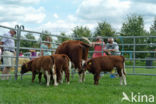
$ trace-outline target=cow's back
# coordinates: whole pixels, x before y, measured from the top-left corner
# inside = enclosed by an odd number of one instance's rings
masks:
[[[124,57],[122,56],[103,56],[95,58],[94,58],[91,60],[93,64],[93,67],[96,68],[103,69],[104,67],[105,70],[109,70],[114,68],[112,67],[119,67],[124,60]]]

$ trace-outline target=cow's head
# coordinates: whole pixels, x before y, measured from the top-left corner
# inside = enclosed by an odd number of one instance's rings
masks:
[[[21,72],[19,73],[23,74],[27,72],[33,70],[31,69],[32,63],[32,61],[28,61],[30,62],[24,63],[21,67]]]
[[[90,70],[92,65],[92,61],[91,60],[87,60],[89,61],[86,61],[82,67],[83,71],[89,70],[88,71]]]

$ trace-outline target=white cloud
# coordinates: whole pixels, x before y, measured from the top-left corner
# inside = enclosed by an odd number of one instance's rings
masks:
[[[97,23],[102,21],[106,21],[110,23],[118,32],[121,27],[121,26],[124,21],[124,19],[127,15],[135,13],[139,15],[143,16],[144,19],[146,24],[145,25],[145,29],[148,30],[149,30],[149,25],[153,22],[148,20],[155,17],[153,16],[156,16],[156,2],[153,0],[140,0],[142,1],[136,0],[91,0],[93,1],[87,0],[83,0],[79,7],[78,8],[76,12],[76,14],[78,17],[78,18],[83,20],[84,22],[89,23]]]
[[[24,4],[25,5],[25,4],[36,4],[39,3],[41,0],[1,0],[0,3],[5,4],[5,5],[23,5]],[[43,0],[42,1],[43,1]]]
[[[57,13],[54,13],[53,16],[54,18],[58,19],[59,17]]]
[[[111,0],[93,0],[91,3],[90,0],[84,0],[81,4],[77,10],[77,15],[81,18],[85,19],[86,20],[95,21],[99,21],[109,19],[107,20],[119,21],[114,19],[116,19],[121,18],[124,14],[128,10],[130,6],[130,2],[128,1]]]
[[[52,22],[50,21],[44,24],[39,28],[42,30],[48,30],[54,34],[60,34],[61,32],[70,33],[71,33],[71,31],[76,25],[72,23],[67,23],[66,21],[62,20],[57,20],[56,22]]]
[[[4,15],[1,15],[0,20],[1,23],[6,22],[12,22],[27,23],[31,23],[33,24],[40,23],[45,19],[46,15],[44,12],[45,11],[43,7],[37,8],[38,9],[31,7],[15,6],[0,5],[0,13]]]

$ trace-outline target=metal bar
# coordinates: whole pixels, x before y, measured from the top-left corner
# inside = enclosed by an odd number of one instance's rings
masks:
[[[121,51],[119,52],[130,53],[128,52],[135,53],[133,52],[138,53],[156,53],[156,51]],[[94,51],[90,51],[88,52],[93,53]],[[95,51],[97,52],[103,52],[101,51]],[[133,46],[133,48],[134,48],[134,47]]]
[[[127,73],[127,75],[136,75],[149,76],[156,76],[156,74],[150,74],[138,73]]]
[[[152,68],[156,68],[156,66],[135,66],[135,68],[147,68],[145,67]],[[124,66],[128,68],[133,68],[133,66],[126,66],[128,65]]]
[[[133,73],[135,73],[135,47],[136,41],[134,36],[133,41],[133,46],[134,44],[133,49],[134,52],[133,53]]]
[[[1,25],[0,26],[0,27],[8,29],[14,29],[14,28]]]
[[[23,27],[24,30],[24,26],[21,26],[19,27],[17,24],[16,28],[17,26],[17,38],[16,47],[17,45],[16,54],[16,62],[15,73],[14,71],[15,75],[15,80],[17,80],[18,76],[17,75],[18,71],[18,67],[19,57],[19,52],[20,48],[19,50],[20,46],[20,40],[22,27]]]

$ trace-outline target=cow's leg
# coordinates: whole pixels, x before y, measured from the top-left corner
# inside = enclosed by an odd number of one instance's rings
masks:
[[[54,83],[54,86],[57,86],[58,85],[57,80],[56,72],[55,67],[53,64],[52,70]]]
[[[40,72],[38,77],[39,81],[39,83],[41,83],[42,73]]]
[[[85,80],[85,76],[86,72],[83,71],[82,76],[82,82],[86,81]],[[82,60],[82,67],[84,65],[86,61],[84,60]]]
[[[82,83],[82,81],[83,73],[80,73],[79,71],[79,82]]]
[[[45,74],[44,73],[44,78],[47,84],[47,78]]]
[[[56,69],[57,82],[60,83],[61,83],[61,78],[62,77],[61,73],[62,75],[61,68],[57,66]]]
[[[35,72],[32,72],[32,82],[33,84],[36,74]]]
[[[65,70],[65,78],[68,84],[70,84],[69,77],[70,76],[69,69],[67,67]]]
[[[123,85],[123,79],[121,69],[118,68],[117,71],[120,77],[120,85]]]
[[[86,72],[83,72],[82,75],[82,80],[84,83],[85,79]]]
[[[63,83],[63,79],[64,73],[62,69],[60,79],[61,83]]]
[[[100,78],[100,73],[96,73],[95,75],[94,73],[94,84],[97,85],[98,85],[98,82]]]
[[[47,86],[49,86],[50,82],[50,78],[51,76],[50,71],[49,73],[46,69],[45,73],[47,77]]]
[[[125,70],[123,69],[121,69],[122,75],[123,80],[125,85],[127,85],[126,77],[123,71]]]

